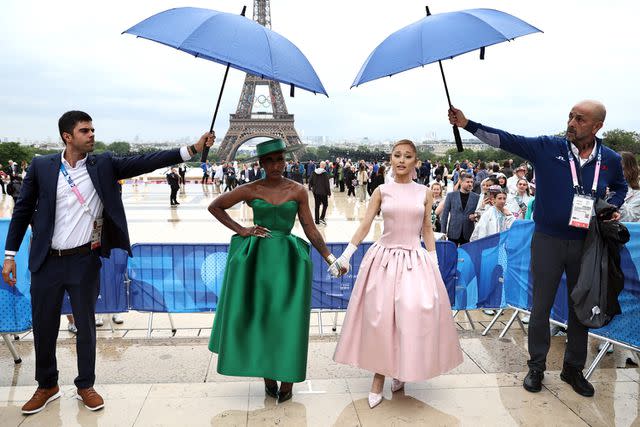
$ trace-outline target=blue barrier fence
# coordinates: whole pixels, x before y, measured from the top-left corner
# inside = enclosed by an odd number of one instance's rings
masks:
[[[141,311],[164,312],[195,312],[212,311],[216,309],[217,299],[223,282],[228,245],[224,244],[137,244],[132,247],[133,257],[129,262],[130,294],[130,308]],[[311,252],[311,258],[314,266],[312,278],[312,308],[342,310],[346,309],[361,261],[371,244],[367,243],[360,246],[352,259],[352,268],[349,273],[339,278],[331,277],[321,256],[314,248]],[[440,262],[440,268],[451,299],[454,294],[456,271],[456,246],[450,242],[438,242],[436,248]],[[346,243],[329,243],[328,247],[334,253],[340,253],[345,249]]]
[[[101,274],[101,289],[97,311],[106,313],[132,310],[156,312],[198,312],[215,310],[224,275],[228,244],[137,244],[132,247],[134,257],[127,260],[126,252],[115,249],[109,259],[104,259]],[[531,306],[530,245],[534,224],[530,221],[517,221],[510,230],[456,248],[452,242],[437,242],[436,247],[443,279],[454,309],[500,308],[510,306],[528,310]],[[595,332],[609,338],[639,347],[640,321],[640,224],[628,224],[632,238],[622,252],[622,267],[625,274],[625,289],[620,297],[623,313],[608,325]],[[313,248],[311,255],[314,267],[312,282],[312,309],[346,310],[360,263],[370,244],[362,244],[352,259],[353,268],[350,273],[340,278],[333,278],[327,273],[325,264],[320,255]],[[29,292],[30,277],[27,270],[27,242],[23,244],[16,259],[20,275],[17,287],[13,288],[0,282],[0,331],[9,332],[29,329],[31,320]],[[564,282],[559,288],[552,314],[553,318],[564,323],[567,317],[567,292]],[[346,243],[332,243],[328,245],[333,253],[341,253]],[[0,221],[0,236],[6,236],[7,219]],[[124,277],[127,270],[130,281],[127,295]]]
[[[15,257],[17,274],[17,283],[13,288],[0,279],[0,333],[24,331],[31,329],[30,281],[31,281],[30,273],[27,268],[28,262],[29,244],[31,237],[31,231],[30,228],[27,232],[18,252]],[[0,218],[0,243],[3,250],[4,248],[10,220],[8,218]]]

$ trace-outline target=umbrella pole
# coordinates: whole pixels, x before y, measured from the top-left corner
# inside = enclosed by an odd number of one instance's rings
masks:
[[[210,128],[210,133],[213,132],[214,126],[219,109],[220,104],[221,102],[221,98],[223,93],[227,78],[230,66],[227,64],[222,84],[214,113]],[[206,162],[208,155],[209,151],[209,147],[205,145],[203,148],[201,155],[201,162]]]
[[[457,151],[462,153],[463,149],[460,133],[458,127],[455,125],[453,125],[453,130],[454,138],[456,143]],[[447,100],[450,108],[452,108],[452,104],[451,102],[445,75],[443,70],[442,61],[438,61],[445,89]]]
[[[218,98],[212,121],[210,128],[210,133],[213,133],[214,126],[218,112],[227,77],[229,71],[230,65],[228,62],[227,64],[222,84]],[[201,155],[201,162],[206,162],[208,155],[209,151],[209,147],[205,145],[203,148]],[[240,15],[245,16],[246,11],[246,7],[244,5]]]

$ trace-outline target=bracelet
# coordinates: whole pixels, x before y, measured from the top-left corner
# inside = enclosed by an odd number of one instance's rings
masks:
[[[329,254],[325,259],[328,265],[332,265],[336,260],[336,258],[333,254]]]
[[[14,260],[15,258],[15,256],[13,255],[5,255],[5,260]]]

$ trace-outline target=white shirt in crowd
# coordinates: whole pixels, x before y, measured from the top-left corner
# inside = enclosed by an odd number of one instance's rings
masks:
[[[216,165],[214,179],[223,179],[224,175],[223,166],[224,165],[220,164],[217,167]]]
[[[487,236],[502,232],[510,228],[515,219],[513,215],[506,216],[492,205],[482,214],[477,224],[475,225],[474,230],[470,238],[470,241],[474,241]]]
[[[508,194],[507,201],[505,207],[514,215],[515,219],[524,219],[526,212],[522,212],[520,205],[521,203],[527,206],[532,196],[527,195],[521,196],[518,194]]]

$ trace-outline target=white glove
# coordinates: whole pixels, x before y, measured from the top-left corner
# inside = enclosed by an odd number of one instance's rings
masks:
[[[350,270],[350,266],[349,262],[351,258],[357,249],[357,246],[350,243],[348,245],[340,256],[329,268],[329,272],[336,277],[346,273]],[[347,270],[340,274],[340,269]],[[337,276],[333,273],[337,271],[338,272]]]
[[[339,261],[336,259],[330,266],[328,270],[332,277],[336,278],[339,277],[349,271],[349,265],[345,266],[341,265]],[[346,271],[343,270],[346,269]]]
[[[437,258],[437,253],[434,249],[434,251],[427,251],[427,253],[432,262],[437,266],[439,266],[438,257]]]

